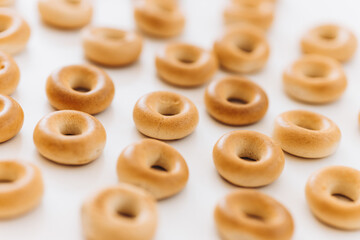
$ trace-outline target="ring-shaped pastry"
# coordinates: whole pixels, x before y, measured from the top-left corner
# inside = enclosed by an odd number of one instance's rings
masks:
[[[156,199],[161,199],[169,197],[181,191],[185,186],[189,176],[187,164],[179,152],[169,145],[160,141],[152,139],[145,139],[128,146],[123,150],[118,159],[117,166],[117,172],[119,181],[139,186],[147,190],[154,195]]]
[[[208,113],[217,120],[223,123],[231,125],[245,125],[254,123],[263,118],[268,108],[268,99],[266,94],[260,86],[243,77],[230,76],[219,80],[211,82],[205,92],[205,103]]]
[[[199,121],[199,115],[196,107],[189,99],[181,95],[172,92],[162,91],[157,91],[145,95],[136,102],[133,112],[133,120],[138,130],[143,134],[150,137],[165,140],[171,140],[183,138],[194,131]]]
[[[294,110],[280,114],[276,119],[273,134],[273,139],[279,143],[283,150],[293,155],[305,158],[320,158],[328,156],[335,152],[341,138],[341,132],[337,125],[330,119],[320,114],[303,110]]]
[[[360,229],[360,171],[349,167],[341,166],[328,166],[312,174],[308,180],[306,187],[306,195],[307,201],[312,212],[318,219],[327,224],[334,227],[347,230],[351,230]]]
[[[136,23],[140,30],[147,34],[155,37],[164,38],[172,37],[178,35],[183,31],[185,24],[185,19],[182,12],[181,12],[176,4],[176,1],[170,0],[144,0],[135,6],[134,12],[134,16]]]
[[[182,43],[173,43],[166,46],[165,50],[156,56],[156,66],[158,74],[164,81],[177,86],[186,87],[194,87],[205,83],[214,75],[218,67],[217,59],[213,53],[193,45]]]
[[[93,12],[93,8],[90,0],[38,0],[38,6],[39,12],[43,21],[47,24],[54,27],[64,29],[73,29],[80,28],[88,24],[91,20]]]
[[[46,158],[59,164],[72,165],[82,165],[91,162],[100,156],[105,145],[106,139],[106,132],[100,121],[88,114],[83,112],[71,110],[64,110],[51,113],[41,119],[36,126],[33,135],[34,142],[40,154]]]
[[[139,57],[142,50],[142,46],[143,42],[142,37],[138,34],[134,32],[130,31],[126,31],[114,28],[100,27],[90,27],[85,29],[82,35],[84,52],[86,57],[90,60],[97,63],[108,66],[122,66],[130,64],[136,61]]]
[[[0,94],[9,95],[13,93],[16,89],[18,85],[20,78],[20,72],[19,68],[17,64],[12,57],[4,52],[0,51]]]
[[[274,2],[267,0],[237,0],[232,2],[224,9],[224,19],[226,24],[243,23],[249,23],[257,26],[265,30],[269,28],[273,21],[274,16],[275,6]]]
[[[0,8],[0,23],[1,21],[0,30],[0,50],[12,55],[17,54],[25,48],[30,36],[31,31],[29,26],[27,22],[19,15],[12,10],[8,8]]]
[[[5,219],[17,217],[30,211],[36,207],[41,201],[44,189],[41,171],[31,163],[15,160],[0,160],[0,219]]]
[[[341,97],[347,86],[347,79],[344,70],[337,60],[321,55],[305,55],[296,61],[288,68],[283,72],[283,83],[285,92],[291,97],[297,100],[308,103],[321,104],[334,101]]]
[[[263,32],[256,27],[249,24],[236,24],[228,29],[224,35],[214,43],[214,50],[221,66],[230,71],[241,73],[251,73],[256,72],[263,68],[267,61],[269,56],[269,46]]]
[[[19,104],[18,102],[17,102],[12,98],[8,96],[2,95],[0,93],[0,123],[1,121],[0,130],[0,143],[4,142],[14,137],[21,129],[23,125],[24,118],[24,114],[23,110]]]
[[[244,130],[239,130],[237,131],[233,131],[224,135],[218,140],[213,149],[213,159],[217,170],[221,176],[233,184],[245,187],[257,187],[269,184],[276,180],[280,175],[284,167],[285,160],[283,152],[278,144],[277,144],[269,137],[263,134],[257,132]]]
[[[117,240],[121,239],[132,240],[152,240],[155,233],[157,225],[157,218],[156,201],[151,195],[142,189],[132,185],[126,184],[118,184],[118,185],[106,188],[97,193],[96,195],[86,200],[83,205],[81,213],[83,230],[86,240]]]
[[[324,24],[326,25],[321,25],[314,28],[305,33],[301,41],[301,48],[304,53],[310,53],[324,55],[335,59],[341,62],[348,61],[354,54],[356,50],[357,46],[357,40],[354,34],[349,30],[343,27],[333,24]]]
[[[113,99],[115,90],[113,82],[106,72],[101,69],[91,65],[69,65],[61,68],[55,71],[48,77],[46,85],[46,94],[51,105],[55,108],[60,110],[69,109],[82,111],[91,114],[96,114],[105,110],[111,103]]]
[[[230,193],[217,204],[214,213],[215,223],[222,239],[227,240],[252,239],[261,240],[267,240],[271,239],[282,240],[290,240],[294,231],[294,223],[291,215],[287,209],[280,203],[271,197],[265,194],[255,190],[245,189],[240,189]]]

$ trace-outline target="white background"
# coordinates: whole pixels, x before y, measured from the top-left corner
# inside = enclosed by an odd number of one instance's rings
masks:
[[[360,153],[358,121],[360,78],[360,61],[358,53],[349,63],[344,65],[349,81],[348,89],[340,100],[331,104],[319,106],[306,105],[289,99],[282,90],[281,75],[284,68],[301,55],[299,48],[299,40],[304,31],[318,23],[335,22],[347,26],[359,36],[360,4],[359,0],[278,0],[275,21],[267,35],[271,46],[271,54],[268,64],[262,72],[248,77],[264,88],[269,96],[270,106],[265,118],[258,123],[245,127],[233,127],[225,126],[213,120],[206,112],[203,100],[204,86],[193,89],[181,89],[169,86],[157,78],[154,63],[154,55],[170,41],[182,40],[210,49],[214,41],[221,33],[224,28],[222,20],[222,11],[226,0],[185,0],[181,2],[187,19],[186,29],[180,37],[172,40],[157,40],[145,38],[144,50],[139,61],[130,67],[115,69],[106,69],[115,83],[116,93],[112,105],[104,112],[96,116],[106,128],[108,137],[106,146],[101,157],[89,165],[78,167],[68,167],[55,164],[45,159],[38,154],[32,140],[33,129],[40,118],[54,110],[48,103],[45,93],[45,82],[48,75],[57,68],[65,65],[85,63],[81,46],[80,31],[62,31],[49,28],[40,22],[35,0],[18,0],[15,7],[28,21],[32,29],[32,35],[26,50],[15,57],[21,69],[21,80],[18,88],[12,96],[22,105],[25,113],[25,121],[21,132],[13,139],[0,145],[0,158],[17,158],[33,162],[42,169],[45,185],[45,194],[41,205],[29,214],[13,220],[0,221],[0,239],[9,240],[47,240],[82,239],[79,209],[84,199],[103,187],[118,183],[115,168],[118,155],[125,146],[144,137],[137,132],[132,120],[132,109],[137,99],[146,93],[156,90],[168,90],[180,93],[190,98],[197,105],[200,115],[200,122],[195,132],[182,140],[168,142],[184,156],[190,169],[190,177],[186,188],[180,194],[158,203],[159,219],[158,229],[155,239],[162,240],[204,239],[211,240],[219,239],[215,229],[213,218],[213,209],[219,199],[236,188],[220,178],[213,164],[211,151],[214,144],[224,133],[237,129],[249,129],[271,135],[274,119],[279,114],[290,109],[308,109],[328,116],[338,124],[342,132],[342,139],[338,151],[328,158],[316,160],[306,160],[287,155],[285,168],[279,179],[270,185],[259,189],[275,198],[285,205],[292,214],[296,226],[294,239],[360,239],[360,231],[350,232],[332,229],[318,222],[309,211],[304,194],[304,186],[309,175],[320,168],[330,165],[345,165],[360,169]],[[96,0],[93,25],[103,25],[131,29],[135,28],[132,13],[132,0]],[[213,79],[222,78],[227,72],[219,71]]]

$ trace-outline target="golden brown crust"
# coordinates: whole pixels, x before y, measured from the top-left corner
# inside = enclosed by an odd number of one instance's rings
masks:
[[[229,28],[221,38],[214,43],[214,50],[221,66],[230,71],[241,73],[250,73],[258,71],[263,68],[267,61],[269,56],[269,46],[263,32],[256,27],[249,24],[236,24]]]
[[[290,240],[294,231],[294,225],[292,217],[285,207],[274,199],[267,195],[256,190],[244,189],[239,189],[229,194],[219,202],[215,209],[214,214],[215,222],[222,239],[227,240],[251,239],[262,240]]]
[[[305,158],[320,158],[328,156],[335,152],[339,143],[341,136],[340,130],[334,122],[328,118],[322,115],[313,112],[301,110],[294,110],[292,111],[284,112],[276,118],[273,134],[273,139],[278,142],[284,151],[297,156]]]
[[[306,187],[306,197],[310,208],[313,213],[318,219],[327,224],[334,227],[347,230],[351,230],[360,229],[360,171],[349,167],[341,166],[329,166],[331,167],[326,167],[312,174],[308,180]],[[342,198],[338,198],[335,196],[342,196]]]
[[[210,83],[205,92],[205,102],[208,113],[217,120],[223,123],[231,125],[245,125],[254,123],[263,118],[268,108],[268,99],[266,94],[261,87],[254,83],[243,77],[228,76],[222,79]]]
[[[139,57],[142,50],[142,37],[138,34],[134,32],[130,31],[126,31],[114,28],[100,27],[89,27],[84,30],[82,35],[83,43],[83,47],[86,57],[90,60],[97,63],[108,66],[122,66],[130,64],[136,61]]]
[[[305,55],[291,65],[283,74],[283,78],[284,90],[288,95],[297,100],[309,103],[320,104],[331,102],[337,100],[344,92],[347,86],[347,79],[342,67],[336,60],[322,55]]]
[[[100,156],[105,145],[106,139],[106,132],[100,121],[88,114],[83,112],[70,110],[64,110],[51,113],[41,119],[36,126],[33,135],[34,142],[40,154],[50,160],[60,164],[73,165],[81,165],[86,164],[94,160]]]
[[[93,8],[91,2],[88,0],[38,0],[38,9],[41,17],[44,22],[49,25],[57,28],[66,29],[73,29],[80,28],[88,24],[91,20],[93,12]]]
[[[239,130],[237,131],[233,131],[224,135],[218,140],[213,149],[213,157],[214,163],[220,175],[233,184],[246,187],[257,187],[269,184],[276,180],[280,175],[284,167],[284,155],[279,145],[274,142],[271,138],[258,132],[243,130]]]
[[[145,139],[128,146],[124,149],[118,159],[117,166],[117,172],[119,181],[139,186],[149,191],[157,199],[161,199],[169,197],[181,191],[185,186],[189,176],[187,164],[179,152],[174,148],[167,144],[157,140],[149,139]]]
[[[26,213],[32,210],[40,203],[43,193],[43,182],[41,173],[37,167],[32,164],[16,160],[0,160],[0,178],[1,182],[0,189],[0,218],[5,219],[17,217]]]
[[[48,77],[46,85],[46,94],[51,105],[55,108],[61,110],[66,109],[77,110],[92,114],[96,114],[106,109],[111,103],[113,99],[115,90],[113,82],[106,72],[99,68],[91,65],[69,65],[61,68],[55,71]]]
[[[243,23],[247,23],[255,25],[265,30],[271,26],[274,17],[275,5],[273,1],[265,0],[237,0],[232,2],[224,9],[224,19],[226,24]]]
[[[28,41],[30,37],[30,28],[28,24],[22,17],[12,10],[8,8],[0,8],[0,21],[2,24],[0,39],[0,50],[12,55],[17,54],[25,48]]]
[[[198,86],[205,83],[214,75],[218,67],[217,59],[213,53],[193,45],[182,43],[172,43],[167,45],[164,51],[156,56],[156,66],[158,74],[163,80],[174,85],[184,87],[191,87]]]
[[[106,188],[97,193],[96,195],[86,200],[83,205],[81,213],[83,230],[86,240],[117,240],[121,239],[132,240],[148,240],[153,239],[157,225],[157,218],[156,201],[152,196],[140,188],[127,184],[118,184],[118,185]]]
[[[136,23],[140,30],[147,34],[155,37],[164,38],[172,37],[178,35],[183,31],[185,24],[185,19],[182,13],[174,0],[144,0],[137,5],[134,9],[134,15]]]
[[[2,95],[0,93],[0,123],[1,121],[0,130],[0,143],[8,140],[14,137],[21,129],[23,124],[24,118],[24,113],[20,105],[12,98],[8,96]]]
[[[133,114],[133,119],[137,128],[141,133],[150,137],[165,140],[171,140],[183,138],[194,131],[198,123],[199,118],[197,109],[193,103],[187,98],[181,95],[175,93],[164,91],[157,91],[145,95],[138,100],[134,107]]]
[[[0,94],[9,95],[13,93],[16,89],[18,85],[20,78],[20,72],[19,68],[17,64],[12,57],[4,52],[0,51]]]
[[[357,40],[354,34],[349,30],[343,27],[333,24],[325,24],[316,27],[312,29],[305,33],[301,41],[301,48],[304,53],[310,53],[324,55],[335,59],[342,62],[348,61],[354,54],[356,50],[357,46]]]

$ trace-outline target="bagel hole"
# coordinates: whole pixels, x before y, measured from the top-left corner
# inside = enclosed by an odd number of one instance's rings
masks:
[[[178,61],[185,64],[192,64],[196,62],[198,60],[198,56],[194,54],[184,52],[184,53],[178,55],[177,58]]]
[[[241,51],[245,53],[251,53],[255,50],[255,46],[254,42],[250,39],[246,37],[242,37],[238,38],[235,44],[237,48]]]
[[[327,29],[325,30],[320,32],[319,34],[320,38],[326,41],[331,41],[335,39],[336,39],[338,34],[336,29]]]
[[[76,5],[82,2],[80,1],[82,0],[65,0],[67,3]]]
[[[308,130],[311,130],[315,131],[320,130],[320,127],[316,126],[309,122],[301,122],[296,124],[297,126]]]
[[[0,19],[0,33],[5,31],[11,26],[12,22],[11,18],[7,16],[1,16]]]
[[[65,124],[60,130],[61,134],[67,136],[73,136],[80,135],[82,132],[81,128],[79,126],[71,124]]]
[[[250,157],[239,156],[240,159],[248,161],[258,161],[258,159]]]
[[[301,128],[303,128],[309,130],[316,131],[321,130],[322,126],[322,125],[321,121],[319,121],[312,119],[304,119],[306,118],[302,119],[297,122],[295,122],[295,125]]]
[[[74,90],[78,92],[87,92],[91,91],[91,89],[84,87],[74,87],[76,88],[71,88]]]
[[[150,1],[148,2],[150,2],[152,6],[154,6],[159,10],[165,13],[172,13],[175,9],[176,7],[175,2],[171,1],[154,0]]]
[[[180,113],[182,109],[182,105],[181,100],[175,97],[170,97],[164,96],[164,97],[160,99],[158,104],[157,109],[158,113],[159,113],[164,116],[172,116],[176,115]]]
[[[246,162],[252,163],[259,162],[261,159],[266,153],[266,148],[261,147],[258,143],[259,141],[258,139],[250,138],[252,139],[244,140],[242,139],[237,143],[238,147],[237,152],[235,153],[238,158],[243,161],[248,161]]]
[[[172,116],[176,115],[180,113],[180,109],[176,106],[163,106],[165,107],[160,107],[158,110],[159,113],[164,116]]]
[[[350,202],[354,202],[354,200],[346,195],[344,194],[338,193],[334,193],[331,195],[337,199],[342,200],[340,201]]]
[[[241,2],[241,6],[242,6],[249,9],[253,9],[257,8],[258,4],[255,2],[246,1],[242,3]]]
[[[165,4],[157,4],[157,8],[162,11],[164,12],[168,12],[169,13],[173,12],[173,7],[170,6]]]
[[[310,66],[310,64],[304,67],[306,68],[303,69],[303,73],[306,77],[313,78],[323,78],[328,76],[329,72],[329,71],[328,67],[327,67],[322,64],[316,63],[312,63]]]
[[[238,97],[230,97],[226,99],[228,100],[227,101],[234,104],[244,104],[242,105],[247,104],[250,103],[246,100]]]
[[[257,221],[261,221],[262,222],[266,220],[261,216],[257,214],[247,213],[245,213],[246,217]]]
[[[133,212],[126,210],[122,209],[117,211],[117,215],[124,218],[132,219],[136,217],[136,216]]]
[[[166,161],[164,161],[164,160],[161,156],[157,159],[156,159],[154,163],[150,164],[151,166],[149,167],[153,170],[157,171],[168,172],[167,166],[164,165],[166,165]]]
[[[69,85],[71,89],[79,93],[87,93],[91,91],[92,91],[93,87],[94,86],[96,82],[95,78],[94,73],[88,72],[82,72],[84,73],[79,72],[79,75],[75,76],[69,80]]]
[[[125,33],[120,31],[107,31],[105,32],[104,32],[102,36],[106,39],[115,41],[122,40],[125,38]]]
[[[16,173],[13,171],[14,172],[9,172],[5,174],[0,176],[0,184],[12,183],[16,181],[18,177]]]
[[[125,202],[122,203],[116,210],[116,214],[119,218],[131,220],[136,218],[138,214],[137,210],[133,205],[133,203],[130,199]]]
[[[0,184],[8,184],[13,183],[21,177],[25,172],[25,171],[22,167],[15,163],[9,162],[1,162],[0,165]]]

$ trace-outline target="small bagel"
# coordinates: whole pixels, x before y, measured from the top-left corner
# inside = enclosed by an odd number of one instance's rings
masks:
[[[36,207],[41,201],[43,193],[43,182],[41,173],[37,167],[30,163],[16,160],[0,160],[0,219],[7,219],[17,217],[26,213],[27,213]]]
[[[91,1],[87,0],[38,0],[38,9],[42,20],[47,24],[53,27],[64,29],[75,29],[80,28],[88,24],[91,20],[93,12]]]
[[[6,7],[14,4],[14,0],[0,0],[0,6],[2,7]]]
[[[260,240],[268,240],[272,239],[281,240],[290,240],[294,231],[294,223],[291,215],[283,205],[271,197],[265,194],[255,190],[245,189],[240,189],[232,192],[220,201],[215,208],[214,215],[216,226],[222,239],[227,240],[253,239]]]
[[[335,59],[341,62],[345,62],[349,60],[354,54],[356,50],[357,46],[357,40],[354,34],[349,30],[340,26],[332,24],[324,24],[316,27],[308,31],[303,37],[301,41],[301,48],[304,53],[310,53],[324,55]]]
[[[339,143],[341,136],[340,130],[334,122],[328,118],[322,115],[313,112],[301,110],[295,110],[282,113],[276,118],[273,135],[273,139],[279,143],[283,150],[293,155],[305,158],[320,158],[328,156],[335,152]]]
[[[19,15],[12,10],[8,8],[0,8],[0,20],[1,24],[0,29],[1,34],[0,35],[0,50],[12,55],[16,54],[20,52],[25,48],[30,36],[31,31],[29,26],[27,22]]]
[[[23,124],[24,118],[24,114],[23,110],[19,104],[12,98],[8,96],[2,95],[0,93],[0,143],[4,142],[14,137],[21,129]]]
[[[218,67],[217,59],[213,53],[193,45],[182,43],[172,43],[167,46],[164,52],[156,56],[156,66],[159,76],[165,81],[171,84],[183,87],[194,87],[205,83],[214,75]]]
[[[185,24],[185,19],[182,12],[179,9],[175,0],[144,0],[135,6],[134,13],[135,22],[140,30],[147,34],[155,37],[164,38],[172,37],[178,35],[183,31]]]
[[[55,108],[61,110],[66,109],[77,110],[92,114],[96,114],[105,110],[111,103],[113,99],[115,90],[114,89],[114,85],[110,77],[101,69],[91,65],[69,65],[61,68],[55,71],[48,77],[46,85],[46,94],[51,105]]]
[[[185,186],[189,176],[187,164],[179,152],[169,145],[160,141],[151,139],[145,139],[128,146],[124,149],[118,159],[117,166],[117,172],[119,181],[136,185],[145,189],[154,195],[156,199],[161,199],[169,197],[181,191]]]
[[[156,201],[152,196],[140,188],[127,184],[120,184],[103,189],[94,196],[86,200],[83,205],[81,213],[83,230],[86,240],[118,240],[122,239],[131,240],[148,240],[153,239],[157,225],[157,218]]]
[[[349,167],[341,166],[329,166],[318,171],[311,175],[306,185],[306,195],[307,201],[312,212],[319,220],[331,226],[342,229],[349,230],[353,230],[360,229],[360,171]]]
[[[136,61],[139,57],[142,50],[142,46],[143,42],[142,37],[138,34],[134,32],[129,31],[125,31],[118,29],[114,28],[98,27],[89,27],[84,31],[82,36],[83,40],[83,47],[86,57],[90,60],[97,63],[108,66],[122,66],[130,64]]]
[[[138,131],[147,136],[154,138],[165,140],[171,140],[183,138],[193,132],[198,124],[199,116],[197,109],[193,103],[187,98],[175,93],[164,91],[157,91],[145,95],[136,102],[133,112],[133,119]]]
[[[51,113],[41,119],[36,126],[33,135],[34,142],[40,154],[46,158],[59,164],[74,165],[82,165],[91,162],[100,156],[105,145],[106,139],[106,133],[104,128],[98,120],[92,116],[84,112],[69,110],[64,110]]]
[[[269,28],[273,22],[275,7],[274,2],[266,0],[236,0],[238,1],[233,1],[225,8],[224,15],[224,19],[226,24],[240,23],[247,23],[252,24],[260,28],[265,30]]]
[[[19,68],[17,64],[12,57],[4,52],[0,51],[0,94],[9,95],[13,93],[16,89],[18,85],[20,78],[20,72]]]
[[[268,108],[268,99],[266,94],[261,87],[245,78],[241,77],[230,76],[219,80],[211,82],[205,92],[205,103],[208,113],[217,120],[223,123],[231,125],[245,125],[254,123],[263,118]]]
[[[244,24],[240,24],[230,27],[227,31],[220,39],[215,42],[214,46],[214,50],[218,58],[220,64],[227,70],[240,73],[249,73],[256,72],[263,68],[267,61],[269,56],[269,46],[263,32],[255,26]]]
[[[224,178],[233,184],[245,187],[258,187],[270,184],[278,178],[283,170],[285,161],[283,152],[278,144],[277,144],[269,137],[258,132],[243,130],[239,130],[237,131],[233,131],[224,135],[218,140],[213,149],[213,160],[219,174]]]
[[[335,60],[326,56],[316,55],[305,55],[292,64],[283,74],[283,79],[284,89],[287,94],[294,99],[308,103],[321,104],[334,101],[341,97],[347,86],[347,78],[341,65]]]

